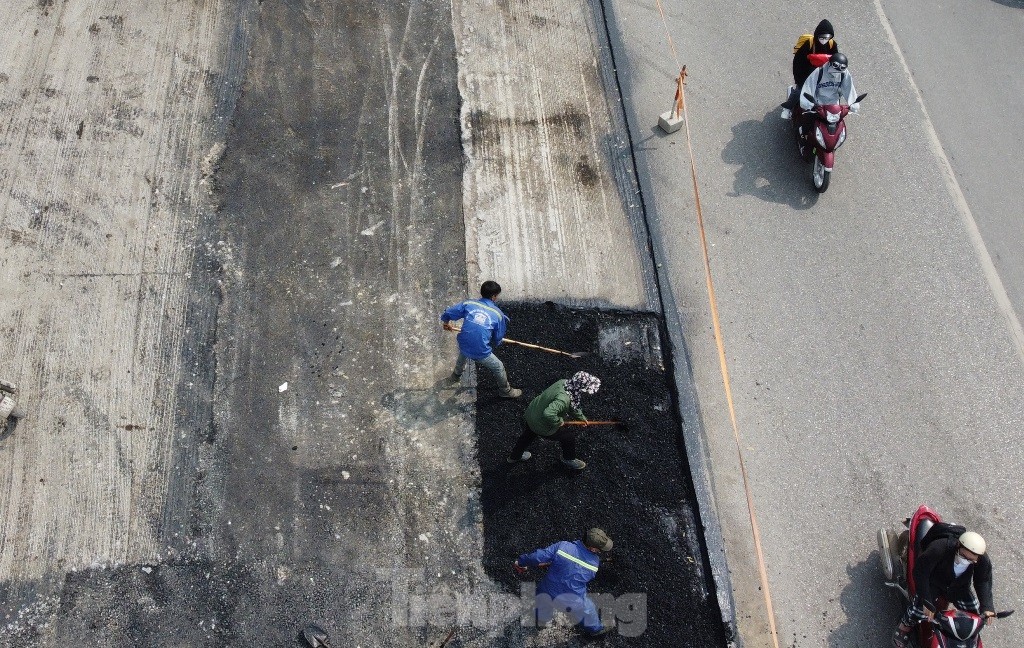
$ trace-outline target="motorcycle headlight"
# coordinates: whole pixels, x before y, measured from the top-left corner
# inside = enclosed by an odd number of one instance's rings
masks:
[[[824,148],[826,145],[824,140],[823,135],[820,129],[815,129],[816,140],[820,146]]]
[[[831,112],[827,114],[827,123],[837,123],[840,119],[840,113],[831,113]]]

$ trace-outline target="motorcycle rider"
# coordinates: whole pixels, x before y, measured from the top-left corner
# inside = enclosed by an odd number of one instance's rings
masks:
[[[815,115],[812,111],[815,105],[840,104],[844,99],[850,107],[850,112],[859,112],[859,104],[851,103],[857,97],[852,75],[848,70],[848,60],[845,54],[836,52],[827,64],[811,72],[798,94],[802,112],[798,127],[800,133],[799,144],[802,156],[804,152],[804,143],[803,134],[813,123]],[[805,93],[814,97],[813,103],[806,98]]]
[[[803,34],[797,40],[793,48],[793,56],[792,69],[794,81],[794,85],[790,87],[789,96],[783,105],[782,119],[790,119],[791,111],[799,102],[795,92],[803,86],[806,79],[814,69],[820,65],[811,58],[811,54],[826,55],[831,55],[838,52],[838,45],[833,37],[835,32],[831,22],[826,19],[821,21],[812,34]]]
[[[958,536],[942,537],[933,540],[917,558],[912,576],[916,584],[916,595],[908,607],[892,637],[893,648],[908,648],[910,644],[910,632],[917,623],[933,616],[933,612],[925,608],[926,603],[934,609],[940,597],[960,609],[983,615],[989,624],[996,617],[992,596],[992,562],[986,554],[986,544],[981,535],[971,531],[967,531]]]
[[[800,91],[800,106],[805,111],[811,111],[815,105],[840,104],[844,99],[850,107],[851,112],[858,112],[860,106],[851,102],[855,100],[856,94],[852,73],[848,71],[849,61],[845,54],[836,52],[827,64],[811,72],[805,81]],[[814,99],[813,103],[806,98],[804,94],[811,95]]]

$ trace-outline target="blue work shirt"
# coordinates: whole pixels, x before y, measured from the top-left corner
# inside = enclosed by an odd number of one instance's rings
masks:
[[[519,557],[518,561],[521,566],[536,567],[542,564],[550,563],[545,576],[538,585],[538,593],[548,594],[552,599],[564,594],[574,594],[582,599],[586,599],[586,586],[597,574],[600,561],[598,556],[585,547],[582,541],[569,542],[562,541]]]
[[[502,342],[508,325],[509,319],[492,300],[483,298],[476,300],[467,300],[446,309],[440,318],[443,323],[463,319],[461,330],[457,336],[457,342],[461,353],[473,360],[482,360],[492,353],[494,348]]]

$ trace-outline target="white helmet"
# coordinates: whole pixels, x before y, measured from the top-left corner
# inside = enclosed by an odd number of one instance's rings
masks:
[[[968,531],[960,535],[959,540],[960,545],[976,555],[984,555],[986,551],[986,542],[980,534],[970,531]]]

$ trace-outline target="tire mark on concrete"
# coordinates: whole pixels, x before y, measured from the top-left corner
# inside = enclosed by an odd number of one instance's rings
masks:
[[[460,90],[463,97],[463,146],[467,157],[464,209],[467,225],[467,255],[472,283],[493,276],[505,277],[509,298],[552,299],[570,303],[657,309],[657,299],[647,249],[646,231],[635,195],[635,179],[620,172],[623,141],[616,88],[607,88],[596,63],[596,51],[607,44],[594,28],[595,17],[588,3],[536,0],[523,4],[480,5],[455,3],[456,30],[460,52]]]

